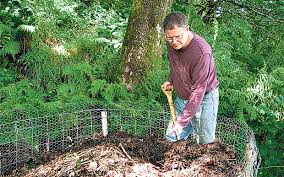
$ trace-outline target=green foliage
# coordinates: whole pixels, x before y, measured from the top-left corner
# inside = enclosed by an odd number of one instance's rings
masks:
[[[86,63],[75,63],[77,64],[66,65],[63,69],[63,75],[65,82],[66,83],[71,84],[73,85],[75,90],[73,91],[80,92],[80,91],[82,92],[86,91],[91,80],[93,80],[94,72],[95,72],[93,68],[90,64]]]
[[[120,66],[121,66],[119,55],[118,51],[116,50],[110,40],[109,40],[105,38],[95,38],[93,39],[86,35],[87,36],[82,36],[72,42],[68,47],[71,54],[74,58],[78,58],[78,60],[82,60],[83,57],[85,63],[86,62],[87,62],[91,64],[95,73],[95,77],[98,79],[104,79],[108,81],[109,82],[113,82],[118,81],[118,80],[121,76]]]
[[[11,40],[9,40],[3,43],[3,47],[1,53],[2,56],[4,56],[8,54],[12,55],[13,58],[15,58],[15,55],[20,52],[20,43],[17,41]]]
[[[238,17],[234,14],[226,15],[222,15],[214,26],[203,23],[201,17],[198,16],[196,7],[205,6],[205,1],[189,1],[193,6],[189,8],[177,3],[173,7],[188,14],[189,23],[193,30],[208,40],[214,47],[214,56],[216,60],[218,76],[220,83],[220,98],[219,115],[223,115],[229,117],[244,120],[253,128],[257,138],[259,147],[263,162],[262,165],[267,167],[262,169],[260,175],[265,176],[278,176],[282,168],[278,165],[283,163],[283,141],[283,130],[283,102],[283,61],[282,56],[283,50],[283,34],[280,32],[281,26],[271,25],[267,31],[248,20],[242,17]],[[273,30],[273,35],[269,32]]]
[[[254,129],[256,134],[259,139],[259,147],[262,154],[265,157],[262,161],[262,165],[267,166],[273,166],[279,164],[283,162],[283,146],[280,145],[284,143],[283,140],[283,132],[284,124],[283,120],[284,104],[284,100],[282,99],[282,95],[277,96],[279,93],[279,88],[274,89],[276,79],[272,76],[276,76],[284,69],[280,68],[270,75],[265,69],[261,70],[253,86],[247,89],[247,96],[249,101],[254,107],[257,113],[257,119],[253,119],[248,117],[251,122],[251,125]],[[279,94],[284,94],[281,88],[281,93]],[[263,174],[266,174],[264,170]],[[278,82],[279,85],[279,79]]]
[[[26,33],[31,33],[35,31],[35,27],[31,25],[30,25],[33,21],[33,10],[30,5],[28,1],[22,0],[24,1],[19,1],[7,0],[9,1],[0,2],[0,57],[6,56],[7,55],[11,55],[15,61],[15,56],[20,52],[21,46],[21,42],[17,37],[20,35],[26,35]]]
[[[126,86],[121,82],[119,83],[108,83],[104,80],[94,80],[92,83],[90,90],[91,93],[94,98],[102,99],[106,101],[112,103],[110,102],[123,101],[121,100],[128,101],[132,97],[132,93],[128,93]]]
[[[209,26],[208,24],[204,23],[202,17],[197,14],[196,12],[198,9],[198,3],[200,6],[199,2],[196,2],[192,0],[186,0],[184,5],[183,3],[182,5],[179,1],[175,1],[173,5],[173,9],[176,11],[178,11],[182,12],[186,15],[188,20],[188,24],[190,28],[190,30],[205,38],[210,44],[213,44],[214,41],[213,40],[214,36],[212,35],[214,26]]]
[[[168,74],[169,71],[167,70],[153,70],[149,73],[148,73],[144,80],[139,84],[135,86],[135,94],[139,99],[144,98],[144,99],[161,101],[165,100],[165,97],[163,92],[162,91],[160,86],[162,85],[164,81],[166,81]]]
[[[124,35],[126,28],[127,22],[125,18],[123,18],[112,9],[106,10],[96,3],[92,3],[89,7],[82,3],[69,1],[57,1],[53,3],[49,1],[44,1],[40,0],[40,5],[36,6],[36,9],[42,13],[37,13],[38,24],[39,22],[39,28],[42,34],[39,34],[41,37],[46,38],[51,34],[60,38],[67,39],[71,41],[75,40],[81,36],[88,36],[89,40],[94,40],[95,38],[102,37],[106,38],[109,42],[114,48],[120,48],[121,46]],[[45,16],[49,16],[48,20]],[[61,34],[60,31],[64,31]]]
[[[272,76],[274,75],[278,76],[277,75],[276,73],[281,72],[282,68],[277,69],[279,70],[271,74],[268,74],[265,69],[261,70],[254,86],[248,88],[247,91],[247,97],[254,106],[257,106],[257,109],[260,115],[265,115],[261,121],[261,122],[265,123],[269,119],[270,119],[270,123],[274,121],[280,121],[283,115],[283,109],[284,107],[282,97],[283,92],[282,89],[279,93],[278,89],[274,89],[275,83],[280,84],[281,84],[281,81],[277,80]],[[282,83],[283,85],[283,80]]]
[[[33,108],[33,104],[40,104],[44,95],[42,91],[41,93],[40,90],[36,91],[35,92],[33,84],[30,81],[26,80],[21,80],[21,81],[11,84],[5,87],[0,88],[0,99],[0,111],[9,110],[16,108],[21,110]]]
[[[26,136],[25,141],[35,146],[41,141],[40,136],[46,132],[42,126],[45,120],[55,122],[59,119],[67,120],[61,125],[51,124],[48,136],[52,141],[60,137],[62,127],[67,129],[80,123],[74,115],[68,114],[68,111],[78,111],[78,106],[64,108],[65,103],[70,102],[79,105],[82,101],[101,100],[120,109],[132,107],[139,110],[163,110],[162,104],[166,105],[166,98],[159,87],[167,78],[169,70],[166,56],[163,57],[164,67],[150,72],[139,85],[135,85],[133,92],[128,92],[121,79],[121,69],[120,50],[127,26],[127,19],[131,4],[131,0],[99,1],[74,1],[68,0],[52,1],[38,0],[36,4],[27,0],[17,1],[10,0],[0,3],[0,108],[0,112],[12,110],[12,113],[0,116],[1,121],[11,125],[4,129],[9,132],[0,138],[0,142],[12,142],[16,139],[13,134],[13,125],[9,124],[15,120],[24,120],[31,117],[38,117],[31,122],[24,122],[18,127],[22,137]],[[190,26],[193,31],[207,39],[212,46],[217,66],[218,78],[220,82],[220,100],[219,115],[245,120],[254,129],[262,158],[261,176],[280,176],[283,171],[280,166],[283,162],[283,131],[284,93],[283,26],[270,22],[267,27],[257,23],[260,17],[254,23],[249,19],[242,18],[245,16],[224,13],[219,18],[214,18],[211,24],[206,24],[201,16],[197,13],[200,7],[205,6],[208,1],[188,0],[183,3],[176,0],[172,9],[183,12],[188,16]],[[122,128],[131,131],[134,124],[142,126],[132,133],[143,134],[147,131],[144,126],[145,120],[141,119],[137,121],[131,120],[124,122]],[[23,44],[18,38],[33,33],[33,42],[29,51],[19,56]],[[257,5],[265,3],[276,12],[283,10],[281,5],[276,6],[276,2],[248,1],[242,1],[248,5]],[[2,58],[11,56],[14,60],[19,58],[15,67],[7,64]],[[112,114],[118,118],[110,122],[110,126],[116,126],[122,121],[120,115]],[[140,112],[131,112],[125,116],[142,116]],[[35,128],[31,130],[24,128],[26,124],[32,124]],[[157,122],[158,114],[150,118],[153,123]],[[60,118],[53,115],[65,112]],[[30,136],[32,131],[36,134],[33,140]],[[117,101],[124,101],[118,105]],[[40,113],[33,113],[38,109]],[[46,115],[43,120],[41,115]],[[92,130],[85,132],[90,134]],[[226,138],[231,139],[230,134]],[[88,124],[93,122],[87,120]]]
[[[129,16],[130,9],[132,2],[132,0],[116,0],[110,1],[98,0],[100,5],[105,9],[110,10],[115,10],[117,14],[118,13],[125,17],[125,18]]]
[[[236,19],[233,21],[226,21],[226,24],[223,24],[226,26],[221,25],[220,35],[222,35],[226,36],[228,41],[233,45],[233,49],[232,52],[238,54],[243,54],[240,56],[244,56],[248,54],[252,53],[252,43],[251,45],[252,37],[252,33],[251,28],[252,28],[248,21],[247,21],[243,19]],[[230,26],[230,28],[227,27]]]
[[[110,83],[112,84],[108,84],[104,92],[103,90],[102,95],[107,101],[112,102],[124,100],[127,101],[131,96],[132,95],[128,93],[126,86],[122,83]]]
[[[38,13],[35,14],[37,24],[39,30],[35,33],[34,38],[33,49],[24,54],[18,63],[21,67],[21,77],[27,77],[32,83],[35,90],[44,90],[45,94],[43,101],[56,101],[57,99],[67,101],[71,99],[80,100],[88,98],[91,94],[89,91],[92,82],[97,79],[105,80],[108,82],[119,82],[120,72],[120,63],[118,50],[121,46],[124,32],[126,28],[126,20],[120,17],[112,10],[107,11],[100,6],[95,4],[89,7],[77,2],[61,1],[55,2],[39,1],[43,4],[34,4],[34,8]],[[104,90],[104,94],[100,94],[103,99],[111,100],[120,97],[128,97],[125,90],[121,84],[109,84]],[[28,31],[33,31],[33,28],[21,24],[18,29],[24,29]],[[65,25],[59,25],[63,21]],[[7,31],[2,30],[3,35]],[[45,18],[48,14],[49,18]]]
[[[105,80],[101,80],[97,79],[99,80],[95,80],[92,82],[90,91],[93,97],[99,96],[97,95],[104,90],[106,83],[106,81]]]
[[[34,12],[31,5],[32,2],[27,0],[16,1],[14,0],[5,0],[0,3],[1,10],[0,13],[1,21],[4,21],[12,25],[12,27],[15,27],[19,25],[19,24],[28,23],[32,23],[33,21],[33,14]]]
[[[14,29],[13,28],[2,23],[0,23],[0,47],[1,51],[0,56],[5,56],[8,54],[15,58],[15,55],[19,53],[20,51],[20,47],[21,43],[20,42],[16,40],[16,36],[18,29]],[[21,28],[20,28],[19,29],[23,29]],[[23,30],[25,30],[24,28]]]
[[[269,70],[273,71],[273,70],[277,68],[275,67],[282,66],[283,68],[284,64],[284,53],[283,49],[284,47],[284,43],[283,38],[284,40],[284,36],[283,34],[278,36],[278,39],[276,39],[276,43],[277,42],[273,47],[271,53],[271,54],[268,58],[269,62],[267,62],[268,68]]]
[[[281,88],[284,88],[284,67],[278,67],[270,73],[271,77],[273,78],[272,82],[273,82],[272,86],[273,92],[276,94],[274,95],[279,95],[279,97],[283,97],[284,93],[284,90]]]
[[[5,69],[4,67],[2,68],[1,64],[0,66],[0,90],[1,88],[2,87],[7,86],[9,84],[14,82],[15,80],[15,72],[12,70]]]
[[[253,77],[243,69],[242,65],[241,65],[236,61],[231,58],[232,57],[231,52],[232,48],[228,42],[223,41],[216,44],[214,50],[214,55],[216,59],[217,71],[218,78],[220,82],[220,99],[222,102],[219,107],[219,114],[230,117],[235,117],[244,120],[245,116],[249,116],[256,117],[255,111],[250,104],[246,101],[247,99],[246,95],[244,92],[245,89],[253,79]],[[227,45],[229,47],[223,47]],[[219,36],[221,39],[222,35]]]
[[[61,83],[62,69],[64,66],[68,61],[64,57],[53,52],[50,48],[46,46],[41,46],[43,47],[32,48],[34,49],[30,51],[23,55],[23,56],[20,61],[20,62],[24,67],[24,71],[23,71],[26,76],[26,77],[30,78],[37,88],[44,88],[48,90],[50,90],[54,89],[55,84]]]

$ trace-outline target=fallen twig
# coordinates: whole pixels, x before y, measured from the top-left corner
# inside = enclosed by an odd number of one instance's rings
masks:
[[[133,160],[128,154],[121,143],[119,143],[119,146],[125,154],[129,160]]]

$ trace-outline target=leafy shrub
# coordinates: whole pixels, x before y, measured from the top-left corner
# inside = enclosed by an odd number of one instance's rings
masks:
[[[9,70],[4,68],[1,68],[0,71],[0,88],[8,85],[9,84],[14,82],[15,80],[15,72],[13,70]]]
[[[0,110],[4,111],[5,110],[18,109],[23,110],[27,109],[28,110],[32,109],[34,106],[39,104],[44,101],[43,100],[44,94],[41,90],[36,91],[33,84],[28,80],[21,80],[21,81],[10,84],[8,86],[0,88]]]
[[[47,46],[39,46],[41,47],[37,47],[23,55],[20,61],[20,63],[24,66],[23,74],[30,79],[34,83],[37,88],[43,88],[49,91],[50,91],[56,87],[56,83],[57,84],[61,83],[62,75],[63,72],[62,69],[67,62],[68,64],[68,59],[63,56],[59,55],[54,52]]]
[[[15,59],[16,55],[17,54],[21,51],[22,43],[27,41],[21,41],[21,39],[25,38],[24,36],[35,31],[35,27],[31,25],[29,25],[33,23],[33,10],[28,2],[29,1],[19,1],[7,0],[9,1],[0,2],[0,57],[2,57],[8,55],[12,56],[12,57],[15,62],[16,58]],[[20,39],[19,36],[23,36]]]
[[[253,128],[258,139],[258,146],[260,150],[262,156],[266,157],[262,159],[262,165],[267,167],[272,166],[277,166],[277,164],[281,164],[284,160],[281,154],[283,151],[283,132],[284,124],[283,120],[284,104],[284,99],[282,99],[282,95],[277,95],[283,93],[283,91],[279,92],[279,88],[275,84],[281,84],[281,81],[275,79],[274,77],[281,80],[281,76],[277,78],[278,74],[282,72],[282,68],[277,69],[272,74],[268,74],[264,67],[260,72],[253,86],[247,89],[247,100],[253,107],[256,110],[257,116],[256,118],[248,117],[248,120]],[[263,168],[267,170],[261,171],[262,175],[266,176],[271,173],[269,168]],[[276,90],[274,90],[275,86],[276,86]]]

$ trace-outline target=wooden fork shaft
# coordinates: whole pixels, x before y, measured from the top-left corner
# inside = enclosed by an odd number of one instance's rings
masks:
[[[174,107],[172,96],[172,94],[173,90],[164,90],[164,89],[161,85],[161,87],[167,98],[170,110],[171,116],[173,123],[177,122],[176,121],[176,113]]]

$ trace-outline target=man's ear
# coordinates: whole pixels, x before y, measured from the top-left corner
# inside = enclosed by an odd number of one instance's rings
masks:
[[[185,27],[186,31],[189,31],[189,27],[187,26]]]

